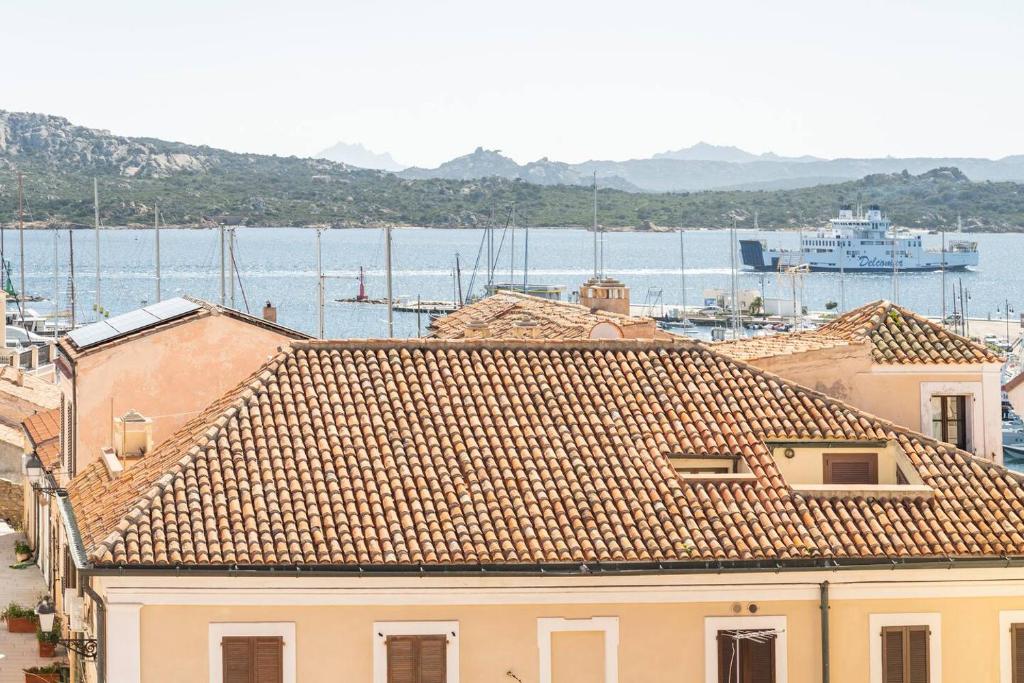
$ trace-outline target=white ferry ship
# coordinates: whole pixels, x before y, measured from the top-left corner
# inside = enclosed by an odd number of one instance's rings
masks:
[[[863,216],[855,216],[851,207],[845,206],[840,210],[838,218],[830,219],[829,225],[814,232],[801,234],[801,249],[769,248],[766,242],[761,240],[740,240],[740,249],[743,264],[758,271],[776,271],[805,263],[810,271],[835,272],[892,272],[895,250],[896,269],[902,272],[917,272],[942,270],[959,271],[978,264],[977,242],[957,240],[948,242],[944,251],[937,249],[924,249],[920,234],[904,234],[896,231],[877,205],[872,205]]]

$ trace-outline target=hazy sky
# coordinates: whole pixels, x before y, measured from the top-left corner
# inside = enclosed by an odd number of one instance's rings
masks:
[[[391,153],[404,164],[433,165],[480,145],[501,150],[521,162],[544,156],[563,161],[641,157],[705,140],[758,151],[826,156],[999,156],[1024,153],[1024,0],[897,0],[857,2],[825,0],[516,1],[499,3],[480,0],[105,1],[1,0],[4,65],[0,73],[0,109],[55,113],[87,126],[252,152],[309,155],[342,139]]]

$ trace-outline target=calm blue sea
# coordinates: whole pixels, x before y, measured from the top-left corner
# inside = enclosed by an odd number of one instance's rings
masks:
[[[279,307],[279,322],[314,334],[317,330],[315,230],[295,228],[238,228],[237,257],[241,284],[236,283],[236,306],[257,312],[267,299]],[[378,337],[386,335],[385,311],[382,306],[338,303],[333,300],[356,295],[358,268],[364,267],[369,296],[384,296],[383,230],[354,229],[323,232],[323,253],[327,282],[326,335],[340,337]],[[397,297],[452,300],[455,254],[460,254],[463,288],[479,291],[485,278],[482,259],[472,279],[483,230],[406,228],[393,230],[393,259]],[[659,289],[663,301],[674,305],[681,299],[679,237],[671,233],[605,233],[605,272],[630,284],[634,303],[656,300]],[[1024,239],[1020,234],[970,235],[980,244],[980,265],[972,272],[946,275],[949,288],[960,281],[970,294],[969,313],[974,316],[1001,318],[1005,298],[1015,311],[1024,311]],[[102,230],[102,304],[114,315],[155,301],[153,230]],[[219,239],[217,230],[162,229],[161,242],[164,297],[188,294],[216,301],[219,297]],[[593,272],[592,234],[579,229],[529,229],[530,280],[574,289]],[[728,231],[687,231],[686,236],[687,304],[700,305],[704,288],[729,288],[730,260]],[[68,232],[26,231],[25,236],[26,288],[30,293],[52,298],[54,290],[54,241],[57,237],[60,299],[66,308],[69,273]],[[75,277],[79,319],[92,319],[95,296],[95,244],[93,231],[75,231]],[[900,278],[900,302],[929,315],[940,313],[940,274],[907,274]],[[846,307],[892,295],[892,280],[887,274],[846,275]],[[840,276],[821,273],[804,276],[802,300],[812,310],[822,310],[827,300],[840,301]],[[775,275],[740,271],[739,286],[745,289],[764,289],[766,296],[791,297],[790,282]],[[498,279],[507,281],[511,262],[517,282],[522,279],[526,232],[517,230],[513,259],[508,237],[498,260]],[[7,231],[3,245],[18,285],[19,249],[17,232]],[[396,335],[414,336],[418,328],[415,314],[396,314]],[[762,233],[762,237],[796,247],[797,233]],[[926,246],[938,247],[939,236],[925,236]],[[741,231],[742,238],[754,232]]]

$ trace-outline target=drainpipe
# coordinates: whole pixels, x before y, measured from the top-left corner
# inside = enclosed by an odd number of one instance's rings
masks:
[[[95,592],[91,585],[91,580],[86,579],[82,584],[85,593],[87,593],[93,602],[94,607],[96,611],[96,636],[97,640],[96,665],[96,683],[105,683],[106,677],[105,663],[106,657],[106,632],[105,603],[99,594]]]
[[[829,632],[829,582],[824,580],[820,585],[821,656],[822,660],[822,668],[821,679],[822,683],[830,683],[830,655]]]

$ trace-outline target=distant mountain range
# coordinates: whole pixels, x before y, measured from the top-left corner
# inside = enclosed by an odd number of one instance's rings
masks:
[[[585,166],[542,161],[520,167],[498,153],[479,150],[458,163],[467,179],[428,178],[414,179],[326,160],[238,153],[152,138],[130,138],[79,126],[54,115],[0,112],[0,222],[16,224],[18,214],[18,173],[23,174],[29,227],[84,227],[92,223],[92,181],[99,180],[101,224],[150,228],[157,203],[166,225],[196,226],[211,225],[370,227],[388,224],[439,227],[477,227],[502,223],[510,205],[515,202],[519,224],[537,226],[590,226],[594,204]],[[1024,185],[1012,182],[975,182],[951,166],[914,174],[904,171],[869,175],[857,180],[793,189],[659,193],[638,193],[633,185],[611,190],[606,185],[632,183],[620,176],[599,174],[598,221],[612,228],[657,229],[661,226],[724,227],[736,220],[750,228],[755,211],[762,229],[787,228],[822,224],[843,203],[880,203],[898,225],[933,228],[952,227],[961,213],[968,231],[1024,230]],[[649,164],[715,164],[727,166],[811,166],[822,162],[766,161],[738,162],[650,159]],[[507,174],[522,172],[529,179],[496,176],[488,170],[497,166]]]
[[[363,168],[395,172],[403,170],[407,167],[400,164],[388,153],[374,153],[359,143],[352,144],[339,142],[333,146],[319,152],[315,157]]]
[[[689,161],[716,161],[734,163],[743,163],[757,161],[791,161],[795,162],[816,161],[825,160],[814,156],[790,157],[782,157],[770,152],[758,155],[746,151],[734,146],[718,146],[701,141],[690,147],[677,150],[664,152],[653,155],[652,159],[667,159]]]
[[[399,173],[406,178],[440,178],[466,180],[493,177],[517,179],[540,184],[590,185],[596,171],[598,186],[635,192],[687,192],[717,189],[730,190],[761,190],[788,189],[843,182],[874,174],[898,173],[906,170],[913,174],[920,174],[939,167],[956,167],[974,180],[1009,181],[1024,181],[1024,155],[1009,156],[998,160],[975,158],[903,158],[823,159],[812,157],[781,157],[771,153],[756,155],[737,148],[699,143],[691,147],[657,154],[651,158],[620,161],[596,160],[573,164],[551,161],[547,158],[521,165],[497,151],[479,147],[473,152],[444,163],[435,169],[409,168]]]

